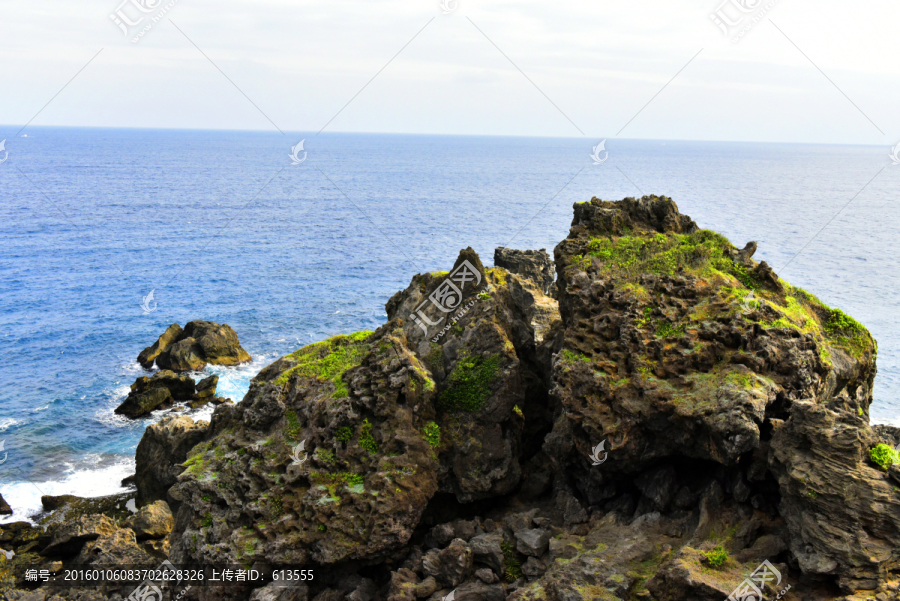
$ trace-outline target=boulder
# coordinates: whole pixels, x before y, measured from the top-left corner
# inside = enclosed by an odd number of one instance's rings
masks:
[[[164,537],[174,529],[174,518],[167,503],[161,499],[145,505],[123,524],[133,530],[138,541],[149,539],[156,539]]]
[[[161,369],[170,370],[178,372],[191,371],[200,371],[208,364],[204,357],[202,348],[194,338],[188,337],[180,339],[169,347],[166,352],[160,354],[157,358],[157,364]]]
[[[146,369],[152,367],[154,360],[158,367],[178,372],[189,371],[200,371],[206,364],[235,365],[252,360],[250,356],[240,345],[237,335],[230,326],[207,321],[190,321],[183,330],[178,324],[172,324],[160,338],[138,356],[138,360]]]
[[[118,529],[114,521],[105,515],[99,515],[82,516],[73,521],[58,526],[49,545],[40,552],[45,556],[69,556],[78,554],[87,541],[97,539],[102,536],[112,535]]]
[[[41,497],[42,505],[45,511],[53,511],[63,506],[73,502],[82,500],[84,498],[73,495],[63,495],[55,496],[45,495]]]
[[[448,547],[440,551],[436,549],[430,551],[423,557],[423,571],[430,576],[434,577],[438,582],[446,586],[455,587],[466,580],[473,573],[473,551],[462,539],[455,539]]]
[[[515,537],[517,541],[517,550],[522,554],[535,557],[541,557],[547,550],[550,538],[550,533],[542,529],[526,529],[515,532]]]
[[[492,569],[495,573],[499,574],[503,573],[504,563],[504,554],[501,546],[503,542],[503,536],[500,531],[479,535],[471,539],[468,544],[473,553],[473,558],[476,563],[485,565]]]
[[[188,416],[171,416],[147,427],[138,445],[136,453],[136,469],[135,484],[137,488],[137,504],[140,508],[156,500],[165,500],[167,490],[176,483],[178,476],[184,469],[181,465],[187,457],[188,451],[203,439],[209,424],[204,421],[195,422]]]
[[[143,392],[129,394],[120,406],[115,409],[115,413],[120,414],[133,419],[141,417],[148,414],[157,409],[170,405],[173,401],[172,396],[167,388],[153,388]]]
[[[194,395],[195,399],[202,399],[211,400],[216,394],[216,389],[219,377],[216,375],[212,375],[197,382]]]
[[[12,515],[13,511],[9,504],[3,498],[0,494],[0,515]]]
[[[182,333],[182,328],[176,323],[169,326],[163,334],[150,346],[146,348],[138,355],[137,360],[145,369],[150,369],[159,355],[167,350],[170,345],[177,340]]]

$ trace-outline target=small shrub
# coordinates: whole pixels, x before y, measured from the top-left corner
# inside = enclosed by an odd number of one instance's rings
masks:
[[[439,426],[434,422],[428,422],[423,429],[425,439],[431,447],[435,448],[439,446],[441,438]]]
[[[717,568],[723,566],[728,559],[728,555],[724,548],[720,545],[709,551],[705,552],[704,555],[710,567]]]
[[[353,436],[353,430],[349,427],[345,426],[338,429],[335,435],[335,439],[343,443],[349,442]]]
[[[213,520],[211,513],[207,512],[202,519],[200,524],[202,528],[207,528],[212,526]]]
[[[379,449],[378,445],[371,433],[372,425],[366,417],[360,429],[359,442],[360,446],[366,450],[371,454],[377,453]]]
[[[523,576],[521,569],[521,564],[516,555],[515,545],[508,543],[502,543],[501,547],[504,557],[504,575],[507,582],[514,582]]]
[[[298,440],[302,431],[302,428],[296,414],[292,409],[288,409],[285,414],[287,425],[284,429],[284,434],[287,439]]]
[[[900,462],[900,454],[887,444],[880,443],[870,450],[870,459],[885,470],[888,470],[892,464]]]

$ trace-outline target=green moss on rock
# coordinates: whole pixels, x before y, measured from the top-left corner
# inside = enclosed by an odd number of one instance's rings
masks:
[[[490,386],[498,374],[500,362],[500,355],[474,356],[460,358],[453,370],[448,378],[448,388],[442,392],[439,398],[439,407],[447,411],[465,411],[474,412],[480,410],[491,394]]]
[[[314,377],[320,381],[331,381],[335,386],[334,398],[343,398],[349,396],[349,391],[342,377],[345,371],[359,365],[370,349],[370,344],[366,342],[372,332],[364,331],[348,335],[338,335],[321,342],[309,345],[285,357],[285,359],[298,363],[284,372],[276,379],[276,384],[284,384],[293,376]]]

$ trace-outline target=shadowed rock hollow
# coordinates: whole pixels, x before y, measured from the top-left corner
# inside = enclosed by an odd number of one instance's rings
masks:
[[[438,600],[455,590],[455,599],[722,601],[765,560],[780,574],[763,588],[772,598],[787,585],[802,600],[897,599],[900,532],[900,467],[872,462],[873,447],[900,442],[896,429],[868,427],[876,353],[876,343],[860,323],[779,278],[766,263],[753,261],[755,242],[738,249],[720,235],[700,228],[667,197],[577,203],[570,233],[553,252],[497,249],[494,268],[486,268],[472,248],[462,250],[450,271],[419,275],[386,303],[388,322],[376,331],[342,335],[300,349],[260,371],[241,404],[218,406],[208,427],[179,416],[150,427],[139,449],[138,502],[165,516],[164,500],[176,516],[168,556],[172,562],[315,568],[317,580],[286,590],[269,583],[265,588],[192,589],[186,599]],[[117,531],[104,522],[106,538]]]

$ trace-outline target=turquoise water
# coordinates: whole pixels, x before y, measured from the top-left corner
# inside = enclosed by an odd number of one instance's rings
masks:
[[[21,518],[40,508],[40,494],[106,494],[120,490],[119,480],[133,471],[133,452],[149,420],[130,421],[112,414],[141,370],[134,358],[172,322],[204,319],[231,324],[254,359],[252,365],[218,369],[220,393],[238,400],[259,368],[302,345],[339,333],[375,328],[385,320],[383,304],[417,272],[449,269],[461,248],[472,246],[489,265],[496,246],[551,249],[567,234],[574,202],[654,193],[669,195],[702,226],[724,233],[737,244],[758,240],[757,259],[767,260],[787,280],[844,309],[869,327],[880,343],[873,421],[900,423],[900,332],[897,297],[898,263],[892,247],[900,221],[896,198],[900,166],[891,166],[887,147],[608,140],[609,160],[595,166],[588,155],[599,140],[577,139],[227,132],[28,127],[26,139],[6,128],[8,160],[0,165],[0,326],[0,437],[9,456],[0,466],[0,491]],[[785,265],[853,196],[859,196],[784,269]],[[294,166],[288,154],[302,138],[308,157]],[[157,310],[144,314],[139,303],[153,289]]]

